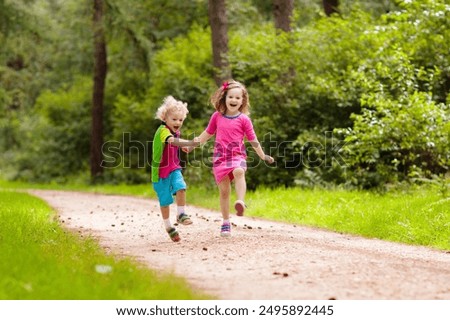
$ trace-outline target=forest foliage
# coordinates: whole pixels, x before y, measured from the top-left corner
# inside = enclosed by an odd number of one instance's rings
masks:
[[[445,0],[381,1],[375,5],[370,1],[341,1],[340,13],[327,18],[320,7],[321,1],[296,0],[291,33],[276,32],[271,14],[271,0],[253,1],[227,1],[229,29],[229,61],[234,79],[243,82],[249,90],[252,118],[259,138],[267,152],[276,158],[276,165],[268,166],[258,162],[249,147],[249,188],[255,188],[259,185],[310,186],[342,185],[347,187],[371,188],[402,182],[434,181],[448,174],[450,163],[450,6]],[[64,181],[77,177],[87,177],[89,169],[89,145],[93,57],[92,8],[88,0],[25,0],[17,1],[1,0],[0,5],[0,156],[1,172],[6,178],[33,181]],[[105,26],[107,39],[108,71],[105,95],[104,182],[148,183],[152,135],[159,123],[153,117],[164,96],[170,95],[187,102],[190,111],[183,128],[183,137],[192,137],[201,133],[213,111],[208,98],[214,90],[211,43],[206,0],[148,0],[142,1],[107,0]],[[187,177],[191,183],[213,184],[209,161],[212,143],[184,157]]]

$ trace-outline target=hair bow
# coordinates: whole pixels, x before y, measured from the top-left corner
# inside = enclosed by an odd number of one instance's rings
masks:
[[[223,83],[222,86],[223,90],[226,90],[228,88],[229,84],[229,82],[227,81]]]

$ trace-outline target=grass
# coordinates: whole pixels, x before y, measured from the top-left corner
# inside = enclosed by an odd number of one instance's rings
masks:
[[[147,300],[207,299],[207,297],[191,290],[183,279],[178,278],[171,274],[160,275],[147,269],[130,259],[119,259],[105,254],[93,239],[82,239],[61,229],[54,219],[54,212],[41,200],[25,193],[0,190],[0,300],[30,300],[34,299],[67,300],[89,299],[98,300],[122,300],[126,299]]]
[[[400,192],[388,193],[383,195],[370,192],[358,191],[328,190],[312,190],[290,189],[262,190],[249,194],[247,201],[251,208],[250,213],[255,216],[329,229],[334,231],[411,244],[428,246],[444,250],[450,250],[450,197],[443,197],[433,187],[406,192]]]

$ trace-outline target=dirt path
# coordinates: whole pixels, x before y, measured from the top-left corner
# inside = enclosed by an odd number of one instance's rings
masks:
[[[58,211],[61,223],[69,229],[94,236],[108,252],[135,257],[153,269],[172,272],[184,276],[192,286],[221,299],[291,300],[334,299],[450,299],[450,253],[436,250],[350,236],[309,228],[284,224],[247,217],[231,217],[234,225],[231,238],[226,239],[219,237],[220,213],[195,207],[188,207],[188,212],[193,216],[194,225],[178,227],[183,241],[173,244],[164,231],[157,203],[153,200],[140,198],[57,191],[38,191],[29,192],[42,198]]]

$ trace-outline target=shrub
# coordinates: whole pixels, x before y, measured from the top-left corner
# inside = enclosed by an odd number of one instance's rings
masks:
[[[354,115],[355,124],[353,128],[345,130],[346,149],[351,166],[354,170],[353,178],[356,184],[361,183],[366,187],[384,183],[391,183],[413,178],[430,178],[448,171],[450,164],[450,156],[448,152],[448,146],[450,142],[450,118],[448,105],[435,103],[427,93],[415,92],[410,96],[397,100],[386,99],[375,94],[370,95],[365,101],[364,105],[367,106],[360,115]]]
[[[50,91],[43,92],[39,97],[36,104],[36,113],[22,119],[20,130],[21,134],[21,151],[15,154],[16,171],[15,178],[33,181],[45,182],[55,179],[62,181],[68,176],[87,168],[87,163],[89,156],[90,119],[90,102],[92,82],[84,78],[80,78],[72,86],[54,92]]]

